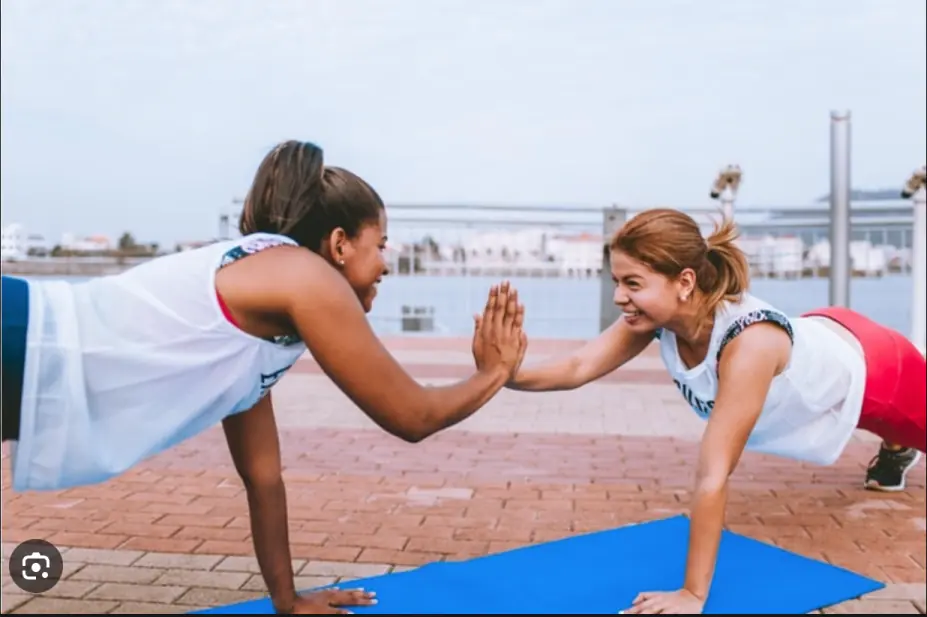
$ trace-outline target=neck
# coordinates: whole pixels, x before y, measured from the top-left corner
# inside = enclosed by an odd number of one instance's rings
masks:
[[[699,317],[699,304],[694,298],[692,302],[687,303],[677,315],[666,327],[674,333],[677,339],[683,342],[688,346],[693,348],[709,341],[714,321],[714,314]]]

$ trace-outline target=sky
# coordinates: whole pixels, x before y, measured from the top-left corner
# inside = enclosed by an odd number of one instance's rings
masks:
[[[260,159],[278,141],[292,138],[319,143],[329,164],[346,167],[370,181],[388,204],[464,204],[706,207],[714,174],[730,162],[744,170],[739,206],[803,205],[828,192],[830,111],[852,111],[853,185],[860,188],[898,187],[925,159],[927,136],[927,9],[921,0],[393,0],[4,0],[0,17],[2,109],[2,218],[55,239],[63,233],[117,235],[128,229],[138,240],[166,243],[215,237],[218,215],[246,193]]]

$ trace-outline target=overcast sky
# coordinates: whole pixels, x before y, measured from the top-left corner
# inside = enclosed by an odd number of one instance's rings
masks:
[[[708,206],[708,187],[719,166],[735,161],[745,169],[742,205],[803,204],[828,191],[829,111],[848,107],[853,113],[854,185],[867,188],[899,186],[924,159],[927,146],[927,38],[924,0],[393,0],[3,0],[2,11],[2,202],[4,223],[18,221],[55,239],[63,232],[117,234],[128,228],[140,239],[166,243],[214,236],[218,211],[245,192],[261,157],[276,141],[292,138],[315,141],[325,148],[328,162],[350,168],[370,181],[389,203],[603,204]]]

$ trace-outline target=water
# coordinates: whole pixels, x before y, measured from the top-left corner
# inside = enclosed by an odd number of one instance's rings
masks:
[[[402,305],[434,307],[435,334],[447,336],[468,336],[472,334],[473,314],[483,309],[488,289],[500,279],[491,277],[395,276],[384,279],[370,318],[372,326],[380,335],[401,333]],[[540,338],[592,338],[598,333],[600,283],[598,279],[534,278],[511,278],[526,308],[526,328],[530,336]],[[881,278],[852,279],[850,300],[852,308],[905,335],[910,335],[911,296],[913,292],[912,276],[894,273]],[[776,306],[791,316],[816,308],[827,306],[829,281],[825,278],[791,280],[756,279],[752,284],[752,293]],[[87,280],[77,277],[62,277],[73,281]]]
[[[473,314],[483,309],[489,287],[499,279],[476,277],[463,278],[441,277],[394,277],[381,284],[376,305],[370,316],[376,331],[393,334],[400,331],[399,315],[403,304],[433,306],[438,334],[455,335],[472,334]],[[530,336],[542,338],[591,338],[598,333],[601,286],[599,279],[566,279],[512,278],[526,307],[526,328]],[[852,280],[850,301],[852,308],[887,326],[909,335],[910,326],[912,279],[906,275],[892,275],[877,279],[856,279]],[[752,282],[751,292],[792,316],[828,305],[829,280],[825,279],[776,280],[759,279]]]

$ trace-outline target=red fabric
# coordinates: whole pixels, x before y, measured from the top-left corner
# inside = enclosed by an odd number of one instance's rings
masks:
[[[829,307],[809,312],[804,315],[827,317],[843,326],[858,339],[864,352],[867,370],[867,379],[861,415],[858,426],[879,436],[887,443],[907,447],[912,447],[924,452],[927,445],[927,360],[908,339],[892,329],[885,327],[854,311],[840,307]]]
[[[239,324],[237,324],[235,320],[221,295],[217,290],[216,293],[217,299],[221,310],[228,322],[235,326],[240,328]]]

